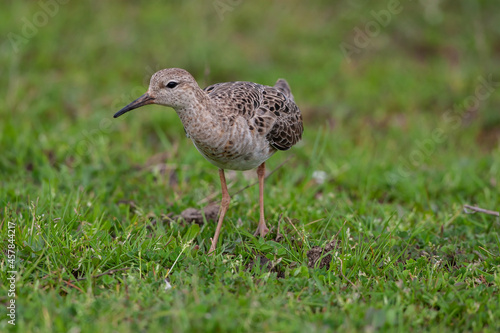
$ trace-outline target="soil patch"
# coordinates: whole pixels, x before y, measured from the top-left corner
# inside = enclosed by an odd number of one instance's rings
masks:
[[[317,246],[312,247],[307,253],[308,261],[308,268],[324,268],[329,269],[332,258],[331,252],[339,248],[339,240],[334,240],[323,247]],[[317,262],[320,260],[318,264]]]
[[[194,208],[188,208],[183,211],[180,216],[188,223],[196,223],[201,225],[204,221],[203,217],[204,215],[207,221],[216,221],[218,215],[219,209],[219,205],[214,203],[213,203],[206,206],[201,210]]]

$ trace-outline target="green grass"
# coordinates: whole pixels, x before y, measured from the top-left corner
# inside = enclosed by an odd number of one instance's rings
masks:
[[[38,2],[6,1],[0,14],[3,41],[0,45],[0,169],[0,225],[1,243],[0,330],[24,332],[242,332],[375,332],[465,331],[494,333],[500,329],[500,256],[499,217],[486,214],[465,214],[464,204],[500,211],[500,116],[500,35],[496,1],[444,1],[436,7],[402,0],[400,12],[348,60],[339,48],[342,42],[354,45],[357,31],[374,19],[371,13],[389,9],[387,1],[248,2],[219,1],[202,3],[191,1],[166,5],[161,2],[70,2],[63,4],[29,37],[25,25],[44,10]],[[186,67],[202,85],[240,79],[272,85],[280,76],[288,79],[305,119],[304,139],[289,152],[278,153],[267,162],[268,170],[276,170],[266,181],[266,216],[272,232],[263,240],[252,236],[258,221],[258,191],[255,185],[233,196],[216,256],[206,256],[216,223],[190,224],[175,217],[189,207],[201,209],[221,192],[216,168],[203,159],[185,136],[175,111],[152,105],[115,120],[111,115],[145,91],[151,73],[165,67]],[[256,180],[255,173],[227,173],[231,195]],[[329,265],[311,264],[307,251],[334,242],[333,252],[322,255]],[[16,299],[16,326],[10,325],[6,315],[11,299]],[[16,270],[15,298],[9,296],[9,270]],[[15,246],[15,261],[8,260],[10,239]],[[10,32],[23,39],[13,48]],[[219,16],[215,4],[228,10]],[[165,291],[165,276],[173,287]],[[495,82],[484,86],[479,77]]]

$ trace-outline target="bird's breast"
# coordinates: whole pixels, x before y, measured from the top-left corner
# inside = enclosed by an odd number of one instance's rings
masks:
[[[210,131],[210,135],[206,135],[206,128],[203,135],[198,135],[197,131],[188,134],[199,152],[210,162],[221,169],[242,170],[247,170],[255,168],[261,164],[274,154],[275,150],[264,137],[255,131],[250,131],[246,122],[240,122],[236,121],[232,126],[225,127],[221,126],[214,128]]]

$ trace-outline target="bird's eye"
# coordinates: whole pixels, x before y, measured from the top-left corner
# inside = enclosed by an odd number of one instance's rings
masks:
[[[169,82],[164,86],[168,88],[173,88],[177,86],[179,84],[175,81],[171,81]]]

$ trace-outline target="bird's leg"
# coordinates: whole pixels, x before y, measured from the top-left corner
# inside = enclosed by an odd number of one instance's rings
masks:
[[[264,188],[265,166],[265,162],[264,162],[257,168],[257,172],[259,184],[259,197],[260,215],[258,227],[255,233],[255,235],[260,234],[261,237],[264,237],[269,231],[269,229],[267,228],[264,216]]]
[[[215,251],[217,243],[225,215],[228,209],[230,201],[230,197],[228,192],[224,173],[224,169],[219,169],[219,174],[221,183],[222,193],[222,197],[219,217],[218,222],[214,236],[212,239],[211,246],[209,252],[209,256]]]

